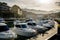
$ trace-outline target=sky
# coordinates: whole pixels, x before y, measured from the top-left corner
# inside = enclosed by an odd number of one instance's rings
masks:
[[[52,10],[60,10],[60,5],[59,7],[56,3],[55,5],[55,2],[60,2],[60,0],[0,0],[0,2],[4,2],[8,3],[9,6],[12,6],[16,4],[17,5],[21,7],[19,8],[26,8],[30,9],[43,10],[49,11]]]

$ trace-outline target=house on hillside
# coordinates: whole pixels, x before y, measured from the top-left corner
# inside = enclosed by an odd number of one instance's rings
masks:
[[[11,7],[11,12],[14,13],[15,18],[24,18],[25,17],[23,13],[21,8],[19,6],[15,5]]]

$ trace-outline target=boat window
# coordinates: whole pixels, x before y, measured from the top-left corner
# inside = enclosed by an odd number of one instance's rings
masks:
[[[43,22],[46,23],[48,23],[48,21]]]
[[[26,22],[33,21],[32,19],[28,19],[30,20],[26,20]]]
[[[16,27],[21,28],[21,25],[16,25]]]
[[[9,30],[8,26],[0,26],[0,32],[1,32]]]
[[[22,28],[27,28],[27,26],[25,25],[21,25]]]
[[[36,26],[36,23],[28,23],[28,25],[35,26]]]

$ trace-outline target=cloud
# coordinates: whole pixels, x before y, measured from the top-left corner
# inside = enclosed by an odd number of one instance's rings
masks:
[[[15,4],[21,7],[21,8],[29,8],[29,9],[42,9],[43,10],[59,9],[60,7],[58,7],[55,5],[54,2],[56,2],[57,0],[53,0],[53,3],[50,4],[41,4],[41,3],[38,3],[39,0],[37,1],[37,0],[0,0],[1,2],[5,2],[8,3],[8,5],[13,6]],[[58,0],[58,1],[60,1]]]

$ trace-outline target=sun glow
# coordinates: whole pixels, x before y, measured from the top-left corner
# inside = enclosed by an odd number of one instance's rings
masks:
[[[49,3],[47,4],[52,3],[52,0],[36,0],[40,3],[44,4],[47,3],[45,4]]]

